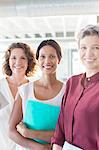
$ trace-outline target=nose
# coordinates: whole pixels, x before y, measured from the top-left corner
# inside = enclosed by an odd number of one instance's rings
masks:
[[[46,57],[45,62],[45,63],[49,63],[50,62],[50,58],[48,57]]]
[[[17,65],[21,64],[21,59],[16,59],[16,65]]]
[[[86,53],[87,58],[88,57],[93,55],[93,51],[92,48],[87,48]]]

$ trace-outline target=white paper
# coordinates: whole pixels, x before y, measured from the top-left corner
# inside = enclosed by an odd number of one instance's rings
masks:
[[[71,144],[66,141],[65,142],[63,147],[62,150],[84,150]]]
[[[8,105],[9,104],[5,97],[3,96],[1,92],[0,93],[0,109],[1,109]]]

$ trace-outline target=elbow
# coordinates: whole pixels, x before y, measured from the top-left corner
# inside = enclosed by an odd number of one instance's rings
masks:
[[[13,131],[10,126],[9,128],[8,126],[8,136],[11,140],[12,138],[11,139],[13,132]]]
[[[8,130],[8,136],[11,140],[12,131],[9,127]]]
[[[13,140],[13,137],[16,129],[12,127],[9,125],[8,128],[8,137]]]

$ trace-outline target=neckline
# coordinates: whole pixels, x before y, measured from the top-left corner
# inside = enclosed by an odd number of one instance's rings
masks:
[[[41,100],[36,98],[34,92],[34,81],[33,84],[33,88],[30,89],[32,89],[32,93],[35,100],[44,102],[53,101],[55,98],[56,100],[58,96],[59,97],[64,89],[65,88],[65,84],[63,82],[63,85],[61,89],[56,96],[50,99],[45,100]]]

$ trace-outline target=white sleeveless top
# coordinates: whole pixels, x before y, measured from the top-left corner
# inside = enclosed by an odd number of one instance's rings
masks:
[[[54,98],[42,101],[43,100],[39,100],[35,97],[34,92],[34,85],[33,87],[34,83],[33,85],[34,82],[30,82],[28,83],[27,83],[23,85],[21,85],[18,89],[20,95],[22,99],[23,114],[23,116],[25,112],[25,108],[26,100],[30,99],[34,101],[35,99],[35,101],[39,101],[43,103],[50,104],[57,106],[60,106],[61,104],[62,99],[65,89],[65,85],[64,83],[60,91]]]
[[[33,85],[34,82],[30,82],[28,83],[27,83],[23,85],[21,85],[18,89],[20,95],[22,99],[22,105],[23,113],[23,117],[25,114],[25,110],[26,100],[30,99],[34,101],[35,99],[35,101],[39,101],[43,103],[50,104],[57,106],[60,106],[61,104],[62,98],[64,94],[65,90],[65,86],[64,82],[63,85],[60,91],[54,98],[42,101],[43,100],[39,100],[35,97],[34,92],[34,85],[33,87],[34,83]],[[17,150],[29,150],[26,148],[24,148],[20,146],[19,147],[18,145]]]
[[[13,106],[14,100],[14,99],[11,92],[6,78],[4,78],[0,80],[0,91],[1,93],[5,98],[8,102],[9,104],[0,110],[0,149],[3,150],[15,150],[15,146],[16,144],[11,140],[10,139],[8,136],[8,123],[11,111]]]

